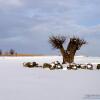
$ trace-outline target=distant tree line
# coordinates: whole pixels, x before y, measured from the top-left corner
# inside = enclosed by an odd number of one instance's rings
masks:
[[[4,51],[0,49],[0,56],[17,56],[17,52],[13,49],[11,49],[8,51]]]

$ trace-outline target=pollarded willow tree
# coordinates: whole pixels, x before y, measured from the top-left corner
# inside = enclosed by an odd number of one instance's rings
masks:
[[[53,48],[58,49],[59,49],[62,55],[63,59],[63,63],[70,63],[74,62],[74,57],[76,53],[76,51],[81,50],[79,49],[83,46],[82,45],[86,44],[86,41],[83,39],[78,38],[80,37],[76,37],[74,36],[69,39],[69,42],[66,49],[65,49],[63,44],[65,43],[66,39],[66,37],[65,36],[61,36],[57,35],[59,36],[53,36],[49,37],[49,42],[52,46]]]

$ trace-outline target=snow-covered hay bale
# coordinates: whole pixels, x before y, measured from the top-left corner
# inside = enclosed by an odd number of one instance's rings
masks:
[[[23,65],[25,67],[33,68],[34,67],[38,67],[38,64],[35,62],[26,62],[28,63],[24,62]]]
[[[50,70],[59,69],[63,69],[63,66],[59,63],[61,62],[56,61],[54,62],[50,63],[52,64],[46,63],[43,64],[43,68],[49,68]]]
[[[31,62],[27,62],[26,64],[24,61],[23,66],[26,67],[32,68],[33,66]]]
[[[50,70],[51,66],[49,63],[44,63],[43,66],[43,68],[49,68]]]
[[[80,68],[82,69],[86,69],[87,67],[87,65],[85,64],[80,64]]]
[[[100,67],[100,64],[97,64],[97,68],[99,71]]]
[[[67,69],[70,70],[70,69],[77,70],[77,67],[75,63],[70,63],[72,64],[67,65]]]
[[[91,64],[87,64],[87,69],[92,70],[93,70],[93,65]]]
[[[59,61],[54,61],[56,62],[52,62],[51,64],[54,69],[63,69],[63,67],[60,63]]]

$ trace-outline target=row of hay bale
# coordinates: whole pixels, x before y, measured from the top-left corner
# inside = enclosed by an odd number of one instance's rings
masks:
[[[86,64],[78,64],[72,63],[67,65],[67,69],[69,70],[73,69],[74,70],[81,69],[85,69],[92,70],[96,68],[94,68],[95,66],[94,65],[90,63]],[[97,71],[98,70],[100,69],[100,64],[97,64],[96,67]]]
[[[93,70],[93,65],[91,64],[79,64],[71,63],[73,64],[69,64],[67,67],[67,69],[70,69],[68,70],[73,69],[75,70],[80,69],[86,69]]]
[[[56,62],[48,63],[44,63],[43,66],[40,66],[38,63],[34,62],[29,62],[25,63],[24,61],[23,66],[25,67],[32,68],[36,67],[35,68],[39,67],[44,68],[49,68],[50,70],[59,69],[63,69],[62,63],[61,65],[59,61],[54,61]]]
[[[61,62],[58,61],[54,61],[56,62],[48,63],[44,63],[41,67],[38,63],[34,62],[29,62],[25,63],[24,61],[23,66],[25,67],[32,68],[36,67],[35,68],[39,67],[44,68],[49,68],[50,70],[59,69],[63,69],[63,65],[59,63]],[[92,67],[95,67],[91,64],[78,64],[73,63],[69,64],[66,64],[66,68],[69,70],[74,69],[72,70],[82,69],[86,69],[93,70],[94,68]],[[96,69],[98,69],[99,71],[100,67],[100,63],[99,65],[98,63]]]
[[[90,63],[86,64],[77,64],[73,63],[68,65],[67,64],[67,69],[75,69],[73,70],[81,69],[85,69],[92,70],[96,69],[99,70],[100,68],[100,64],[96,64],[96,66],[94,66],[94,65]]]
[[[43,68],[49,68],[50,70],[59,69],[63,69],[63,65],[62,64],[61,65],[59,61],[55,61],[55,62],[50,63],[52,64],[45,63],[43,64]]]

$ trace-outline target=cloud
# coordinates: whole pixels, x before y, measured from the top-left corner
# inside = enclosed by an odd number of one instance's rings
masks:
[[[73,35],[77,35],[81,37],[86,39],[90,44],[88,45],[92,46],[91,45],[95,46],[95,49],[98,48],[98,45],[92,44],[94,40],[99,42],[97,44],[99,43],[100,34],[99,36],[100,30],[100,10],[99,12],[100,6],[100,1],[98,0],[96,0],[91,2],[91,0],[58,0],[10,0],[6,1],[4,0],[0,0],[0,44],[1,48],[6,49],[10,48],[14,48],[19,51],[34,53],[45,53],[47,54],[54,53],[56,52],[52,50],[48,44],[48,36],[50,36],[52,34],[60,34]],[[86,51],[90,50],[91,48],[92,47],[86,46],[84,50],[84,47],[82,53],[87,54],[88,54]],[[89,52],[89,55],[93,55],[93,51],[91,52]],[[21,49],[20,51],[20,48],[24,48],[23,50]],[[40,47],[42,46],[43,48]]]
[[[22,5],[22,1],[20,0],[0,0],[0,9],[4,10],[9,9],[16,8],[17,7],[21,7]]]

